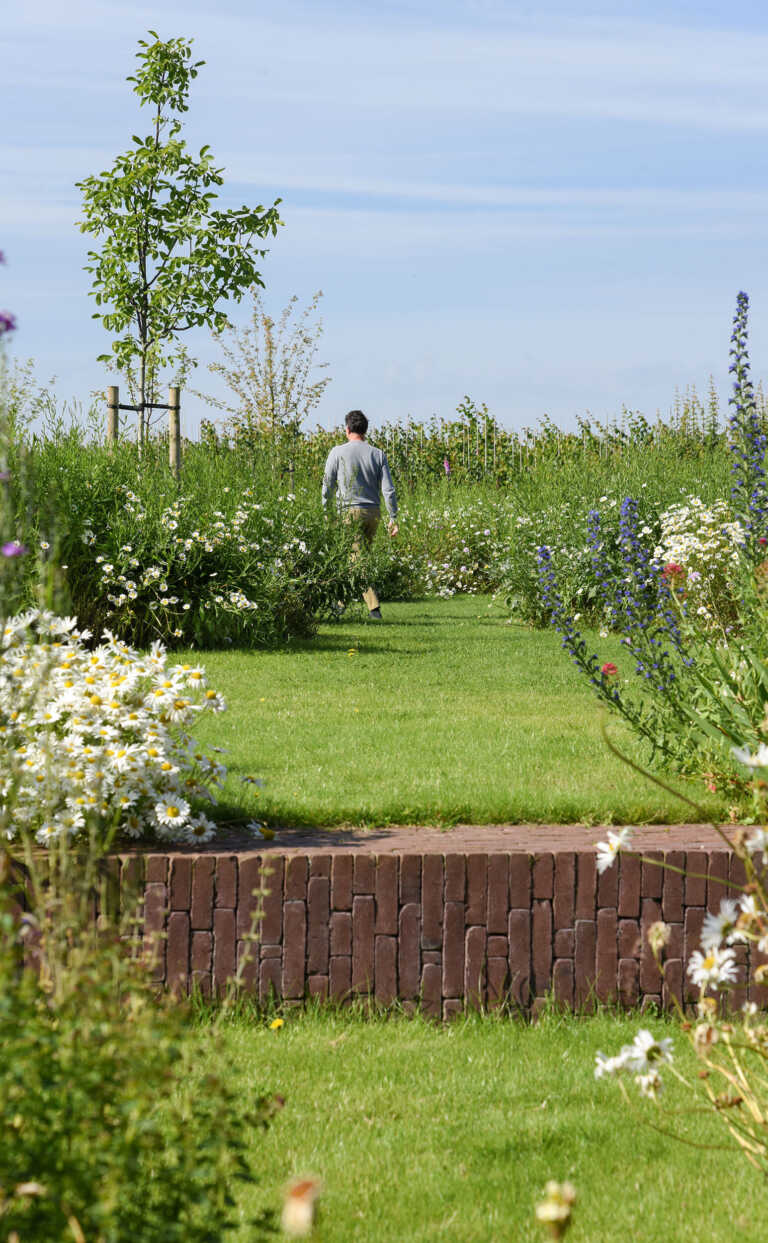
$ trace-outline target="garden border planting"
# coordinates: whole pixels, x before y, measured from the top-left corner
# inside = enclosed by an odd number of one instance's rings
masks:
[[[689,1003],[699,996],[686,974],[690,955],[699,947],[703,920],[743,878],[738,858],[700,825],[679,834],[648,830],[648,848],[643,858],[622,853],[614,867],[599,875],[594,848],[583,846],[584,830],[577,831],[573,849],[562,848],[569,830],[556,830],[554,843],[536,832],[539,848],[489,848],[503,836],[485,829],[452,845],[445,835],[421,830],[425,845],[402,849],[397,833],[373,846],[301,845],[242,851],[173,852],[113,857],[108,864],[126,903],[135,885],[145,885],[144,939],[157,982],[177,992],[221,995],[240,967],[242,988],[265,1002],[299,1003],[306,997],[341,1002],[369,997],[384,1006],[397,1002],[446,1019],[465,1009],[507,1005],[535,1015],[550,998],[566,1008],[590,1009],[596,1001],[621,1005]],[[746,946],[738,948],[739,980],[731,997],[734,1007],[749,999],[768,1005],[768,987],[753,984]],[[663,983],[647,942],[648,927],[662,918],[671,928]],[[251,939],[253,915],[261,907],[256,939]]]

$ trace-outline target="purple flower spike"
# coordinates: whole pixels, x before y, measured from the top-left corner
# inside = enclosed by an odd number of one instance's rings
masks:
[[[445,475],[449,476],[451,472],[449,458],[446,456],[443,464]]]
[[[6,470],[0,470],[0,483],[5,483],[9,482],[12,476],[10,471]]]
[[[3,544],[0,550],[5,558],[12,558],[22,556],[28,552],[28,548],[24,545],[15,541],[10,541]]]
[[[15,318],[10,312],[4,311],[0,311],[0,337],[5,333],[15,330],[16,326],[16,322]]]

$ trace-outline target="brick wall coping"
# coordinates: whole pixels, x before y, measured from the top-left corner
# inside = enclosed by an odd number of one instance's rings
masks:
[[[170,844],[165,851],[159,843],[135,848],[126,846],[119,849],[119,854],[143,853],[191,854],[214,853],[304,855],[352,852],[358,854],[410,854],[535,853],[557,851],[590,851],[605,837],[611,826],[557,825],[459,825],[447,830],[430,827],[392,826],[372,829],[332,828],[327,829],[275,828],[275,838],[268,841],[249,834],[223,833],[207,845],[186,847]],[[724,849],[723,840],[711,825],[680,824],[671,826],[651,825],[638,828],[631,848],[638,852],[665,850]],[[726,833],[735,832],[735,826],[725,826]]]

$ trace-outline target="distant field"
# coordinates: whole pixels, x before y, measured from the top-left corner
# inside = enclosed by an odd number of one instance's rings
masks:
[[[383,606],[385,621],[376,627],[354,608],[341,624],[323,626],[315,639],[270,652],[206,652],[202,657],[213,685],[222,690],[230,707],[224,715],[200,723],[200,740],[224,747],[230,772],[224,797],[232,815],[253,815],[277,824],[422,824],[537,822],[674,822],[690,818],[690,811],[609,755],[601,735],[602,709],[561,650],[557,634],[507,624],[502,609],[477,596]],[[626,657],[617,641],[592,637],[597,652],[621,666]],[[644,755],[620,722],[611,722],[612,737],[636,759]],[[712,816],[723,817],[726,808],[699,787],[679,783],[702,801]],[[262,789],[243,781],[247,776],[264,781]]]

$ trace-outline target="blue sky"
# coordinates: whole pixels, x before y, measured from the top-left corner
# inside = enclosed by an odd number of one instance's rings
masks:
[[[283,225],[263,265],[267,306],[277,314],[293,293],[304,303],[320,288],[325,329],[319,357],[332,377],[316,419],[332,426],[350,406],[362,407],[374,421],[449,415],[465,392],[485,403],[507,427],[533,426],[545,413],[566,428],[587,411],[604,420],[626,405],[651,415],[669,410],[676,386],[705,388],[711,373],[726,397],[728,337],[737,291],[744,288],[752,299],[752,356],[756,377],[768,376],[768,95],[768,13],[763,4],[706,2],[518,3],[511,0],[280,0],[223,0],[149,5],[98,0],[26,0],[3,16],[5,129],[0,141],[0,245],[9,262],[0,272],[0,305],[17,313],[14,353],[35,359],[41,382],[55,375],[58,394],[83,400],[111,380],[96,358],[110,343],[92,312],[75,180],[106,167],[148,125],[125,77],[133,71],[137,41],[151,26],[164,37],[193,37],[195,57],[207,61],[193,87],[185,134],[193,148],[208,142],[226,173],[224,205],[268,203],[280,195]],[[221,393],[204,365],[218,356],[206,333],[187,340],[200,362],[193,386]],[[191,397],[183,409],[190,432],[207,408]]]

